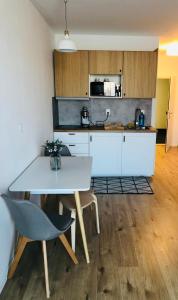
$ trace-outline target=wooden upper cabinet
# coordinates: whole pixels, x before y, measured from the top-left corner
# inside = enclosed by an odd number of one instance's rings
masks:
[[[56,96],[63,97],[88,97],[88,82],[89,78],[88,67],[88,51],[79,51],[72,53],[61,53],[55,50],[54,53],[54,62],[55,84],[55,92]]]
[[[104,74],[102,75],[109,74],[120,74],[122,73],[123,63],[123,52],[119,51],[101,51],[95,50],[97,51],[89,51],[89,73],[92,74]]]
[[[156,87],[157,67],[157,51],[152,52],[148,51],[130,51],[124,52],[123,77],[123,97],[128,98],[155,98]]]

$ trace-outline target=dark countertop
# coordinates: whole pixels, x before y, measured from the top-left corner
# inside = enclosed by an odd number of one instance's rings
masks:
[[[146,126],[145,129],[134,129],[136,128],[130,129],[124,126],[124,129],[118,129],[114,128],[109,129],[105,129],[104,126],[92,126],[85,128],[84,128],[79,125],[58,125],[60,126],[56,126],[54,129],[55,132],[67,132],[71,131],[84,132],[97,131],[114,132],[131,132],[148,133],[156,133],[156,129],[150,126]]]

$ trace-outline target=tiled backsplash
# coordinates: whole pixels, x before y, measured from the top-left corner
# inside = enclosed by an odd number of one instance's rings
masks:
[[[58,100],[59,112],[59,125],[80,125],[80,112],[83,106],[87,106],[89,110],[91,122],[95,123],[97,121],[103,121],[106,117],[106,109],[111,109],[111,114],[109,117],[108,122],[116,122],[121,121],[124,125],[130,122],[134,121],[135,115],[135,109],[138,108],[145,110],[145,125],[151,125],[151,120],[152,100],[150,99],[121,99],[100,99],[80,100],[64,100]]]

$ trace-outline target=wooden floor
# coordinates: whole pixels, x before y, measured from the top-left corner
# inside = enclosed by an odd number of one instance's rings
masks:
[[[79,231],[77,235],[77,255],[80,262],[79,266],[74,266],[58,241],[52,241],[47,244],[48,251],[51,294],[51,299],[60,300],[94,300],[125,299],[142,300],[146,299],[161,300],[178,299],[178,149],[173,149],[165,155],[163,146],[157,146],[156,172],[152,182],[155,195],[114,195],[98,196],[100,212],[101,232],[100,236],[96,236],[94,212],[86,208],[84,215],[86,222],[86,228],[91,262],[88,266],[85,261]],[[45,299],[43,264],[40,243],[32,243],[27,248],[13,279],[8,281],[0,298],[2,300],[36,300]],[[55,199],[50,199],[49,205],[53,210],[55,206]]]

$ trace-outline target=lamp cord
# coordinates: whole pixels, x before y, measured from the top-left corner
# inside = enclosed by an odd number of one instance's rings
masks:
[[[68,34],[68,30],[67,17],[67,0],[64,0],[65,8],[65,33]]]

